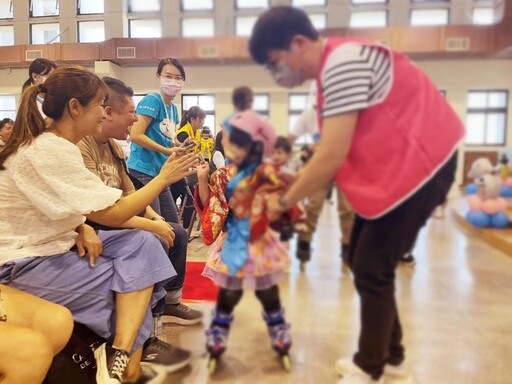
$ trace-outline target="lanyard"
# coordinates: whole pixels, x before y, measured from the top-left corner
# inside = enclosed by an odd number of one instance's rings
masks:
[[[170,123],[174,124],[174,120],[173,122],[170,118],[168,109],[166,103],[165,105],[165,101],[162,96],[160,92],[159,91],[159,95],[161,99],[164,106],[164,109],[166,117],[169,122]],[[172,106],[172,101],[171,104],[169,106],[171,112],[171,116],[174,118],[174,112]]]

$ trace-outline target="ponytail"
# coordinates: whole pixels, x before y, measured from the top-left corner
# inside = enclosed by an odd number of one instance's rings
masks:
[[[8,157],[17,152],[18,148],[31,143],[33,139],[42,134],[45,130],[45,122],[37,107],[37,94],[45,92],[44,87],[40,86],[29,86],[22,95],[22,99],[17,114],[11,136],[0,153],[0,170],[5,170],[4,164]]]
[[[29,87],[32,85],[32,80],[30,76],[23,84],[22,88],[22,92],[23,92]]]
[[[191,122],[189,121],[193,118],[197,119],[198,118],[205,118],[206,114],[203,109],[202,109],[198,106],[192,106],[192,107],[187,110],[187,111],[183,112],[182,118],[180,122],[180,128]]]

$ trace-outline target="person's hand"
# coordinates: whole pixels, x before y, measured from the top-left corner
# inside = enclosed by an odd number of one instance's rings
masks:
[[[179,147],[184,149],[186,150],[190,148],[195,147],[197,144],[197,142],[193,139],[191,137],[187,137],[187,139],[182,143],[181,143]]]
[[[210,171],[209,163],[205,161],[201,161],[197,167],[197,175],[199,180],[206,181],[208,180],[209,171]]]
[[[299,175],[297,172],[292,172],[281,170],[278,171],[278,176],[280,180],[282,180],[285,184],[289,186],[294,183],[297,179]]]
[[[159,219],[152,222],[150,228],[151,232],[158,235],[164,239],[167,243],[169,248],[173,247],[175,236],[175,234],[173,230],[171,225],[163,220]]]
[[[89,263],[91,267],[94,267],[96,259],[101,255],[102,251],[102,243],[95,231],[92,227],[86,224],[82,224],[76,229],[78,236],[76,240],[76,244],[77,250],[80,256],[83,257],[87,254],[89,258]]]
[[[274,222],[277,221],[285,210],[279,202],[281,198],[282,194],[277,192],[276,193],[272,193],[268,198],[267,203],[267,214],[270,222]]]
[[[172,154],[162,167],[158,176],[162,178],[168,186],[182,179],[195,173],[197,165],[199,164],[199,160],[197,154],[187,154],[178,157],[174,154]]]

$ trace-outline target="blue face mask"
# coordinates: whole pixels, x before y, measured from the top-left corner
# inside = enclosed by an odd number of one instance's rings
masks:
[[[280,61],[279,64],[274,67],[270,67],[269,69],[276,83],[283,87],[288,88],[293,88],[301,85],[305,81],[304,76],[302,70],[292,71],[287,65],[284,61]]]

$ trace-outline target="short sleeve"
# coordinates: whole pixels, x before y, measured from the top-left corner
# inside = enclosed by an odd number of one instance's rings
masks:
[[[152,117],[154,119],[158,119],[160,114],[160,110],[162,106],[161,101],[156,98],[153,94],[149,94],[142,99],[137,106],[136,110],[136,114],[140,115],[144,115]]]
[[[391,71],[392,65],[389,52],[386,48],[356,43],[346,43],[332,51],[326,62],[321,75],[322,87],[322,93],[324,101],[323,108],[321,112],[324,118],[367,108],[382,101],[391,87],[392,79]]]
[[[123,195],[121,190],[105,186],[99,178],[85,167],[78,147],[59,137],[48,133],[40,136],[27,148],[18,153],[9,166],[13,180],[20,191],[31,201],[34,206],[51,219],[56,220],[79,214],[84,215],[107,208],[115,203]]]

